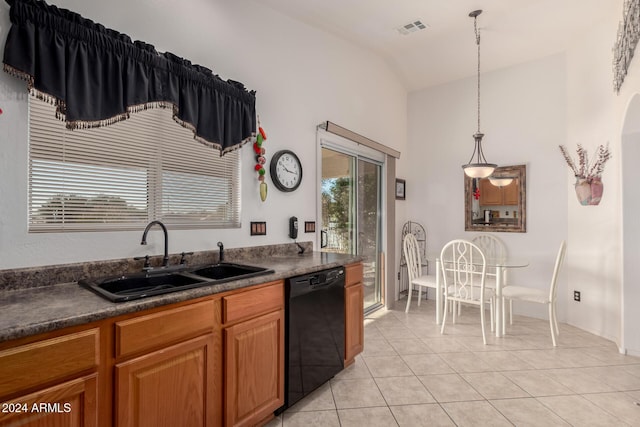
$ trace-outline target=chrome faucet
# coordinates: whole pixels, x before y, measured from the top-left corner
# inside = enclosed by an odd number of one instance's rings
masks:
[[[147,243],[146,239],[149,229],[154,225],[158,225],[162,228],[164,235],[164,250],[163,265],[164,267],[168,266],[169,261],[168,250],[168,232],[166,227],[161,221],[154,220],[147,225],[144,231],[142,236],[141,245],[146,245]]]

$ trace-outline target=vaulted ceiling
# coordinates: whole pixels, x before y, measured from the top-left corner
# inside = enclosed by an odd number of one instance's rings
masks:
[[[621,0],[351,0],[255,0],[286,15],[377,53],[388,63],[409,91],[415,90],[474,75],[476,71],[476,50],[473,20],[467,15],[478,8],[484,10],[478,19],[481,35],[481,70],[485,72],[537,59],[565,51],[595,23],[618,13],[622,19]],[[401,35],[396,28],[417,20],[427,25],[426,29]],[[611,46],[615,41],[617,28],[611,28]]]

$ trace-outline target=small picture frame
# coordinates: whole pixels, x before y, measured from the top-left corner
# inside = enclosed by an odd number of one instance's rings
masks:
[[[396,178],[395,191],[395,196],[396,200],[405,200],[406,196],[406,180],[402,179]]]

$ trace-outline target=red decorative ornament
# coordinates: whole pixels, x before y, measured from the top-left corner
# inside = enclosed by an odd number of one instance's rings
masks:
[[[267,184],[265,181],[265,176],[266,170],[263,168],[266,163],[266,159],[264,156],[266,152],[265,148],[262,146],[264,141],[267,137],[266,133],[260,125],[260,120],[258,115],[258,123],[259,131],[256,137],[256,141],[253,146],[254,151],[256,154],[256,161],[255,170],[258,174],[258,178],[260,185],[260,197],[263,202],[266,200],[267,194]]]
[[[476,188],[473,194],[473,195],[475,199],[475,200],[479,200],[480,196],[480,192],[479,188]]]

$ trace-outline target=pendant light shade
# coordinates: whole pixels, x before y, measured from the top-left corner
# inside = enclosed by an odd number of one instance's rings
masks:
[[[482,139],[484,135],[480,130],[480,35],[477,26],[477,16],[481,14],[483,10],[477,10],[470,13],[469,16],[474,18],[474,30],[475,32],[478,56],[477,77],[477,132],[473,135],[475,144],[473,153],[468,163],[462,166],[465,174],[472,178],[485,178],[490,176],[494,171],[497,165],[486,161],[485,157],[482,150]]]
[[[500,187],[505,187],[511,184],[513,180],[513,178],[505,177],[491,177],[490,175],[489,179],[490,183],[495,186]]]
[[[485,163],[475,164],[471,164],[463,165],[464,173],[471,178],[485,178],[491,175],[497,166],[498,165]]]

